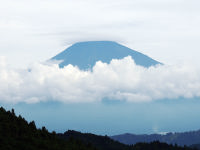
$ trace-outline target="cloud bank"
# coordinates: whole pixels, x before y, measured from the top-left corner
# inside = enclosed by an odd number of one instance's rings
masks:
[[[200,95],[200,70],[193,66],[184,64],[185,65],[175,65],[171,66],[165,65],[160,65],[148,68],[146,68],[136,65],[133,59],[129,56],[119,60],[113,59],[109,64],[98,61],[92,70],[85,71],[79,70],[79,68],[75,66],[69,65],[63,68],[59,68],[58,64],[51,63],[51,64],[34,63],[29,69],[25,70],[10,69],[7,65],[4,58],[0,57],[0,102],[11,103],[17,103],[21,102],[30,103],[35,103],[45,101],[57,101],[66,103],[87,102],[91,102],[100,101],[105,98],[112,100],[120,100],[130,102],[141,102],[150,101],[168,98],[171,99],[182,97],[186,98],[199,97]]]

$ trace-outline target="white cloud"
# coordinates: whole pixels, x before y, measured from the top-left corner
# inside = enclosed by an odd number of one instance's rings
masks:
[[[141,102],[157,100],[167,98],[176,98],[183,97],[187,98],[198,97],[200,96],[200,69],[191,65],[176,65],[172,66],[164,65],[160,65],[148,68],[137,66],[134,62],[131,57],[125,57],[124,59],[118,60],[113,60],[108,64],[98,61],[92,70],[84,71],[80,70],[76,67],[69,65],[63,68],[59,68],[58,64],[48,64],[34,63],[29,69],[25,70],[10,69],[2,58],[0,58],[0,102],[15,103],[21,102],[32,103],[44,101],[57,101],[69,103],[84,102],[91,102],[100,101],[104,98],[108,98],[112,100],[122,100],[130,102]]]

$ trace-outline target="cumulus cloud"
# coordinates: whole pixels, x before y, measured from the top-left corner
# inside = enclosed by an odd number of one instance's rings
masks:
[[[26,103],[34,103],[44,101],[58,101],[67,103],[82,102],[91,102],[100,101],[105,98],[112,100],[121,100],[129,102],[141,102],[157,100],[167,98],[176,98],[183,97],[187,98],[198,97],[200,96],[200,70],[194,66],[183,64],[185,65],[175,65],[171,66],[165,65],[159,65],[148,68],[136,65],[133,59],[130,56],[120,60],[114,59],[108,64],[100,61],[90,70],[84,71],[75,66],[69,65],[63,68],[59,68],[58,64],[53,63],[49,64],[35,63],[28,68],[30,69],[24,70],[10,69],[6,64],[4,58],[0,58],[0,102],[13,103],[25,102]]]

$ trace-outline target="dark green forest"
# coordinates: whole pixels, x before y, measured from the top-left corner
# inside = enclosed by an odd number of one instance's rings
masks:
[[[107,136],[98,136],[93,134],[85,133],[85,134],[75,131],[68,131],[63,134],[56,134],[56,132],[50,133],[45,127],[37,128],[34,121],[28,122],[21,116],[16,116],[14,110],[8,111],[1,107],[0,110],[0,150],[195,150],[188,147],[180,147],[176,145],[170,145],[163,143],[158,142],[146,143],[140,143],[133,145],[128,145],[122,144],[111,139]]]
[[[67,140],[63,140],[58,138],[55,132],[49,133],[45,127],[40,128],[42,129],[37,129],[35,124],[34,121],[28,123],[24,118],[20,116],[16,117],[14,110],[10,111],[6,111],[5,109],[1,107],[0,110],[0,150],[96,150],[95,148],[90,145],[85,144],[78,140],[73,139]]]

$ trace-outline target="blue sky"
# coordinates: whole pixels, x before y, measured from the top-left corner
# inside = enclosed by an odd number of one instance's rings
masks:
[[[137,133],[155,133],[173,131],[180,131],[195,130],[200,128],[199,116],[200,76],[199,62],[200,50],[199,40],[200,38],[200,12],[199,8],[200,2],[197,0],[120,0],[75,0],[71,1],[67,0],[29,0],[31,1],[20,0],[16,1],[12,0],[6,1],[0,0],[0,103],[7,108],[15,107],[17,114],[21,114],[29,120],[35,120],[39,126],[45,125],[50,130],[54,130],[62,132],[68,129],[72,129],[100,134],[107,134],[112,135],[126,132]],[[134,60],[128,57],[121,60],[114,60],[108,64],[98,62],[93,71],[82,71],[72,65],[60,70],[57,64],[44,64],[43,62],[59,53],[72,44],[79,41],[88,41],[90,40],[104,40],[115,41],[148,55],[156,60],[164,63],[166,65],[153,67],[149,69],[141,67],[135,65]],[[118,101],[104,101],[105,98],[114,99]]]

